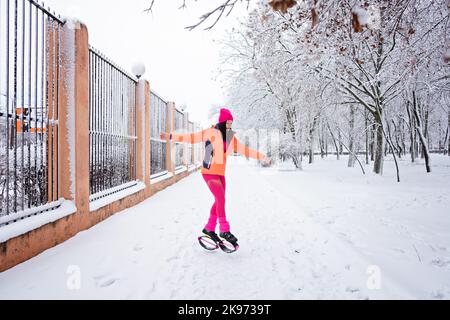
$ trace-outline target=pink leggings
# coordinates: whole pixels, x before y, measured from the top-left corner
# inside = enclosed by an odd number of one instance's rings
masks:
[[[205,227],[206,230],[211,231],[215,231],[217,223],[217,219],[219,220],[220,228],[220,232],[230,232],[230,226],[226,219],[225,208],[225,194],[226,184],[225,177],[220,175],[208,174],[202,174],[203,177],[209,188],[213,194],[215,201],[211,208],[208,223]]]

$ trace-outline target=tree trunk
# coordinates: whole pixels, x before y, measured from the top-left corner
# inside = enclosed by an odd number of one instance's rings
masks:
[[[375,128],[372,124],[371,126],[370,132],[371,134],[370,151],[370,160],[373,161],[374,161],[375,157],[374,158],[375,137]]]
[[[368,118],[368,113],[366,109],[365,112],[365,149],[365,154],[366,164],[369,164],[369,135]]]
[[[406,108],[408,116],[409,121],[410,133],[410,148],[411,162],[414,163],[415,161],[415,134],[414,134],[416,129],[414,117],[411,112],[410,107],[410,103],[411,102],[407,101]]]
[[[334,143],[336,151],[337,159],[338,161],[340,158],[338,142],[335,137],[327,120],[327,126]]]
[[[355,159],[354,152],[354,147],[355,143],[354,138],[355,115],[355,107],[352,103],[350,106],[350,120],[349,118],[350,123],[349,124],[350,128],[349,133],[349,152],[348,163],[348,167],[354,167]]]
[[[450,156],[450,106],[448,106],[448,119],[447,136],[447,142],[448,144],[447,155]]]
[[[399,158],[400,159],[401,159],[402,153],[402,149],[401,145],[399,141],[398,134],[398,130],[394,119],[392,119],[392,124],[394,128],[395,144],[396,145],[393,145],[392,138],[391,128],[388,122],[387,128],[389,134],[389,138],[394,148],[393,152],[396,152]]]
[[[430,159],[430,157],[428,149],[428,144],[425,136],[423,132],[422,121],[419,112],[419,103],[416,98],[415,91],[413,91],[413,111],[415,116],[417,128],[417,132],[418,134],[423,147],[423,156],[425,160],[426,171],[429,173],[431,172]]]
[[[313,120],[312,126],[309,133],[309,164],[312,164],[314,161],[314,141],[315,131],[317,123],[318,118],[316,115]]]
[[[426,141],[427,139],[427,112],[422,110],[422,105],[417,101],[416,107],[417,107],[419,115],[423,115],[422,120],[421,118],[422,128],[422,133]],[[419,140],[421,140],[420,147],[420,151],[421,159],[424,159],[425,157],[425,147],[423,143],[422,144],[422,139]]]
[[[403,121],[400,121],[401,124],[400,127],[401,140],[402,150],[404,156],[406,155],[406,151],[405,132],[405,126]]]
[[[382,120],[379,114],[374,114],[374,118],[376,126],[376,148],[375,152],[374,173],[382,175],[383,171],[384,151],[384,140],[382,124]]]
[[[320,131],[319,135],[320,139],[320,146],[321,158],[323,159],[325,156],[325,142],[326,136],[323,127],[323,123],[324,122],[320,121]]]

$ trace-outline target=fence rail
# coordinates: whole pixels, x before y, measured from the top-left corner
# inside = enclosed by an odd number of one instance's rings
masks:
[[[1,0],[0,5],[0,156],[0,217],[4,225],[15,220],[13,213],[31,211],[28,209],[44,206],[49,203],[55,203],[58,199],[58,126],[60,63],[60,33],[63,23],[59,17],[33,0]]]

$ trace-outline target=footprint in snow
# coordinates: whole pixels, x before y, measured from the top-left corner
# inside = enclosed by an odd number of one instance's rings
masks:
[[[112,285],[119,280],[121,279],[114,277],[101,276],[99,277],[95,277],[96,285],[103,288],[108,287]]]
[[[166,262],[169,262],[180,259],[180,257],[176,256],[172,256],[174,257],[171,257],[167,259],[166,258]]]
[[[450,266],[450,260],[446,260],[439,258],[432,260],[431,264],[432,264],[439,267],[443,267]]]
[[[346,291],[352,293],[358,292],[361,290],[358,288],[352,287],[348,287],[347,286]]]

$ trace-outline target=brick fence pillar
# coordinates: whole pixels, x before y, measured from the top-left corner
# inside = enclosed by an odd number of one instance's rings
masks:
[[[136,140],[137,148],[136,153],[137,157],[136,166],[137,170],[136,175],[137,180],[139,180],[145,183],[148,188],[150,185],[150,113],[150,105],[149,107],[150,99],[149,100],[150,89],[149,82],[143,79],[136,84],[136,122],[137,142]]]
[[[62,70],[62,94],[66,96],[61,105],[63,111],[60,115],[61,122],[60,129],[63,136],[70,143],[66,143],[61,138],[60,154],[64,165],[60,165],[61,191],[61,197],[73,199],[77,208],[78,225],[71,226],[78,231],[90,228],[89,213],[89,197],[90,193],[89,186],[89,55],[88,30],[86,26],[79,22],[69,22],[63,27]],[[66,162],[69,157],[70,166],[65,168]],[[65,174],[69,169],[71,174]]]

